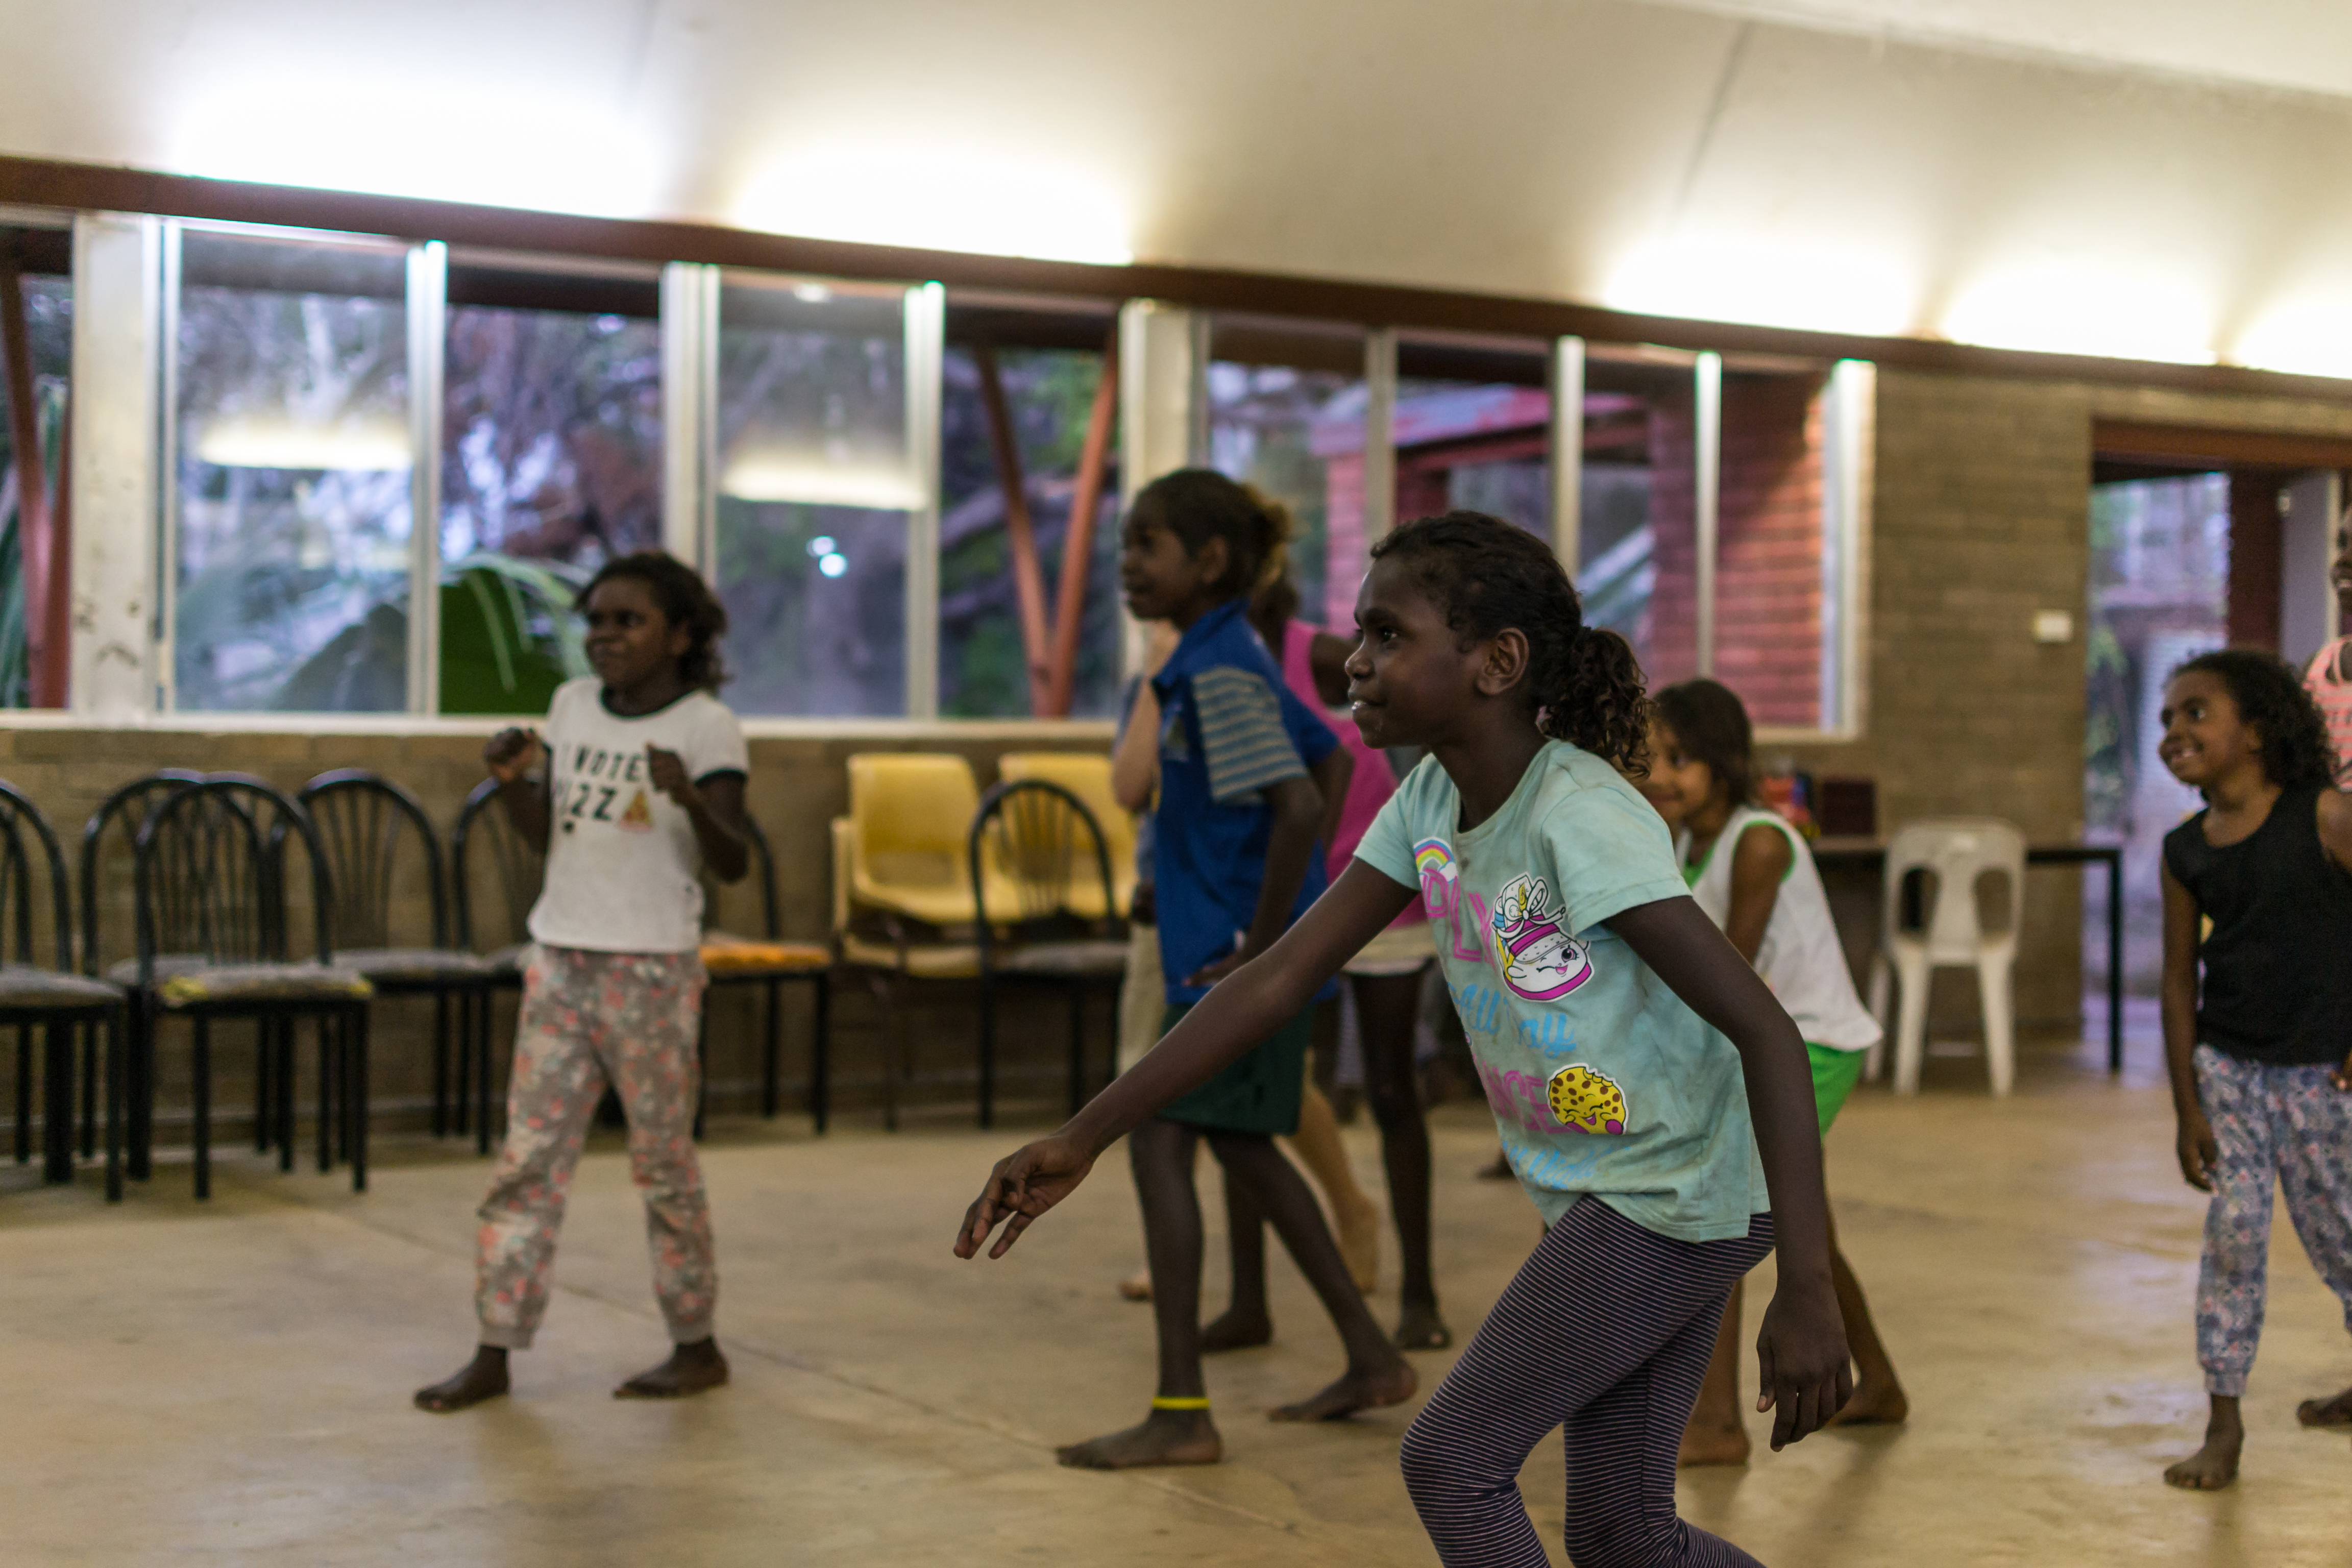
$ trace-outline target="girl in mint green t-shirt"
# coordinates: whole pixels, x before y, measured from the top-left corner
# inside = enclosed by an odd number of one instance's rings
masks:
[[[1579,1568],[1755,1561],[1674,1514],[1674,1459],[1731,1286],[1778,1243],[1779,1285],[1758,1337],[1761,1409],[1773,1409],[1775,1448],[1822,1426],[1852,1392],[1847,1353],[1831,1276],[1818,1128],[1804,1042],[1769,990],[1686,893],[1664,823],[1619,773],[1643,771],[1648,710],[1638,668],[1622,637],[1583,626],[1575,591],[1548,546],[1501,519],[1459,511],[1403,525],[1378,544],[1356,606],[1361,642],[1347,664],[1352,717],[1370,746],[1418,745],[1431,752],[1382,810],[1341,878],[1271,949],[1219,983],[1148,1056],[1057,1131],[1001,1162],[967,1215],[955,1250],[971,1258],[1003,1222],[992,1257],[1077,1185],[1108,1143],[1258,1044],[1419,894],[1431,910],[1442,963],[1515,1172],[1545,1217],[1547,1234],[1403,1439],[1405,1481],[1442,1562],[1538,1564],[1546,1560],[1516,1487],[1524,1458],[1552,1427],[1564,1428],[1569,1481],[1566,1550]]]

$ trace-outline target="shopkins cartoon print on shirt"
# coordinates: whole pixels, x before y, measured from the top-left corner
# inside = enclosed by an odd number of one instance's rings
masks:
[[[1559,999],[1583,985],[1592,974],[1587,945],[1570,937],[1561,926],[1566,911],[1554,902],[1546,879],[1523,873],[1504,888],[1497,899],[1490,919],[1495,961],[1507,988],[1526,1000],[1543,1002]]]

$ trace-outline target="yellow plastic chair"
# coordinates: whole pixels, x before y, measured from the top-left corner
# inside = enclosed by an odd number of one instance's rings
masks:
[[[1136,828],[1134,818],[1118,804],[1112,786],[1111,761],[1107,754],[1085,752],[1059,751],[1004,753],[999,760],[1000,778],[1008,783],[1027,779],[1044,780],[1066,789],[1086,805],[1100,830],[1111,859],[1117,914],[1122,919],[1129,915],[1137,877],[1135,859]],[[1091,879],[1083,879],[1070,889],[1069,913],[1084,920],[1103,918],[1099,890]]]

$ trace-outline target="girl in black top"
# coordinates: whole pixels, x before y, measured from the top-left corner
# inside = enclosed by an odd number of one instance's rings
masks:
[[[2269,654],[2232,649],[2197,657],[2176,670],[2166,690],[2160,757],[2178,779],[2201,791],[2208,806],[2165,838],[2163,1019],[2182,1173],[2192,1186],[2211,1194],[2200,1271],[2196,1334],[2211,1406],[2204,1447],[2165,1472],[2171,1485],[2218,1489],[2236,1479],[2243,1436],[2239,1406],[2263,1322],[2273,1185],[2282,1186],[2298,1237],[2352,1321],[2352,798],[2330,787],[2334,762],[2321,714],[2287,665]],[[2299,1406],[2305,1426],[2352,1426],[2352,1391]]]

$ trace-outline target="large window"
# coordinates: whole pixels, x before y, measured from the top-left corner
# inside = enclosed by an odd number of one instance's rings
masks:
[[[942,715],[978,718],[1026,716],[1052,711],[1063,679],[1068,680],[1068,714],[1108,715],[1116,700],[1119,628],[1114,425],[1103,382],[1111,318],[1107,310],[964,307],[950,300],[942,387],[940,484],[939,690]],[[1089,437],[1097,443],[1091,478],[1096,500],[1084,567],[1073,577],[1067,554],[1078,490],[1087,481]],[[1055,668],[1065,619],[1076,616],[1073,668],[1066,675]],[[1007,461],[1020,475],[1021,512],[1008,506]]]
[[[909,520],[930,502],[910,423],[908,290],[729,275],[719,300],[716,412],[717,459],[712,574],[732,625],[726,652],[737,676],[729,699],[751,714],[892,715],[907,710]]]
[[[1827,368],[1775,372],[1732,368],[1722,374],[1714,673],[1740,696],[1756,725],[1803,729],[1834,727],[1837,718],[1837,635],[1835,578],[1843,565],[1825,458],[1830,377]]]
[[[1363,333],[1305,324],[1224,317],[1214,323],[1206,374],[1209,466],[1254,487],[1289,510],[1295,529],[1287,566],[1306,619],[1343,629],[1353,625],[1353,604],[1365,554],[1365,419],[1369,398]]]
[[[1397,520],[1402,521],[1458,509],[1496,515],[1548,539],[1552,526],[1550,485],[1551,399],[1547,384],[1547,358],[1541,344],[1515,345],[1406,341],[1398,347],[1399,378],[1392,418]]]
[[[11,290],[0,299],[0,707],[21,708],[37,701],[29,655],[31,621],[44,607],[30,601],[26,566],[28,521],[39,521],[52,539],[59,536],[58,508],[68,497],[61,468],[70,375],[72,305],[69,235],[63,229],[0,228],[0,286]],[[64,689],[63,669],[47,672],[47,702],[58,702]],[[62,618],[51,605],[52,632],[62,632]],[[44,656],[63,662],[67,651],[61,645]]]
[[[450,713],[530,713],[543,710],[556,685],[586,668],[573,599],[593,570],[613,557],[662,546],[663,418],[658,283],[651,273],[548,272],[461,259],[448,270],[441,459],[439,710]]]
[[[280,239],[188,228],[176,232],[176,321],[169,347],[173,444],[170,642],[173,705],[190,710],[393,711],[407,707],[407,599],[412,573],[412,447],[405,248],[383,244]]]

